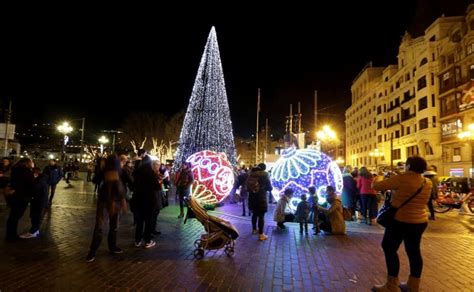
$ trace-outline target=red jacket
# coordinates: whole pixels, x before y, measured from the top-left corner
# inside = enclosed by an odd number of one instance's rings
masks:
[[[372,184],[374,180],[372,177],[372,179],[368,179],[364,177],[360,176],[359,177],[357,181],[357,188],[358,188],[361,195],[367,195],[374,196],[376,195],[376,191],[372,188]]]

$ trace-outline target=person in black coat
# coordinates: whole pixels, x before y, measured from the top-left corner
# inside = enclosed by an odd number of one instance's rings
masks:
[[[358,197],[358,190],[356,185],[356,181],[351,173],[353,172],[352,167],[350,166],[346,166],[343,171],[343,186],[342,193],[341,197],[344,208],[350,209],[352,214],[355,215]]]
[[[20,235],[20,238],[27,239],[31,238],[35,238],[39,236],[39,230],[41,223],[43,215],[43,210],[47,207],[48,203],[48,195],[49,179],[47,175],[41,172],[41,170],[38,166],[33,169],[34,180],[33,185],[33,195],[32,199],[30,203],[30,209],[31,227],[28,233]]]
[[[247,183],[248,174],[247,170],[243,167],[239,172],[238,176],[234,185],[233,192],[235,192],[240,186],[240,201],[242,204],[242,216],[246,216],[246,202],[248,199],[248,195],[247,186],[246,181]],[[250,210],[249,211],[249,215],[251,215]]]
[[[252,212],[252,220],[253,234],[259,234],[259,240],[262,241],[268,237],[263,233],[264,223],[264,216],[268,209],[267,196],[267,192],[271,192],[273,188],[268,174],[265,170],[266,168],[265,164],[261,163],[256,167],[251,170],[249,175],[247,179],[247,189],[249,193],[249,198],[248,202],[249,208]],[[258,220],[258,233],[257,230],[257,218]]]
[[[59,182],[62,178],[64,174],[62,168],[56,164],[56,160],[52,159],[50,160],[49,161],[49,165],[48,165],[44,168],[43,173],[48,178],[47,183],[49,185],[50,191],[49,200],[49,204],[51,207],[55,193],[56,187]]]
[[[10,214],[7,220],[6,237],[6,241],[14,241],[19,239],[17,232],[18,222],[23,215],[32,197],[33,191],[34,176],[32,170],[34,165],[32,160],[28,158],[23,158],[18,161],[12,169],[10,187],[9,202],[11,207]]]
[[[133,213],[134,212],[137,220],[136,224],[135,243],[136,248],[145,245],[145,248],[151,248],[157,244],[151,239],[151,235],[153,226],[153,217],[154,213],[159,206],[156,193],[161,190],[158,174],[153,170],[150,156],[145,156],[142,161],[138,169],[134,171],[135,188],[132,199],[134,207]]]

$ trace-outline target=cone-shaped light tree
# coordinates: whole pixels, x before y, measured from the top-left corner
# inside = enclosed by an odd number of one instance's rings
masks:
[[[191,155],[199,151],[208,150],[225,153],[232,164],[236,164],[236,156],[232,125],[226,92],[223,72],[217,40],[215,28],[212,27],[203,53],[193,88],[191,96],[180,135],[175,162],[174,169],[177,170],[186,159]]]

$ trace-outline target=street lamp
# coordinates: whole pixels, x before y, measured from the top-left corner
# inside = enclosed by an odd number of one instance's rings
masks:
[[[63,161],[66,153],[66,146],[69,140],[69,137],[66,135],[73,131],[73,129],[69,124],[68,122],[63,122],[61,125],[57,126],[57,130],[64,135],[63,140],[62,151]]]
[[[336,144],[336,153],[334,157],[336,157],[338,154],[338,143],[339,143],[336,132],[332,130],[330,126],[328,125],[324,125],[322,129],[316,133],[317,140],[321,142],[332,142]]]
[[[101,136],[98,140],[100,144],[101,155],[102,153],[103,155],[104,145],[105,144],[109,143],[109,139],[107,137],[103,136]]]
[[[474,123],[472,123],[468,125],[468,130],[460,133],[459,132],[458,136],[461,140],[468,141],[470,142],[471,150],[471,163],[472,163],[470,171],[470,177],[473,178],[474,178]]]
[[[378,157],[382,156],[382,154],[379,150],[379,149],[375,148],[373,152],[371,151],[369,154],[370,156],[375,158],[376,171],[378,171]]]

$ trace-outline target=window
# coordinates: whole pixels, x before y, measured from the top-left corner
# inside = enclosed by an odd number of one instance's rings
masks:
[[[456,156],[460,156],[461,154],[461,148],[459,147],[455,147],[457,148],[453,148],[453,155]]]
[[[377,129],[381,129],[382,127],[382,122],[380,119],[377,123]]]
[[[427,108],[428,107],[428,103],[426,95],[425,97],[420,98],[418,101],[418,111],[420,111]]]
[[[429,142],[424,142],[424,144],[426,155],[433,155],[434,153],[432,148]]]
[[[474,53],[474,42],[470,44],[467,46],[467,52],[466,50],[467,55],[469,55],[473,53]]]
[[[420,63],[420,67],[428,63],[428,62],[427,58],[423,58]]]
[[[415,146],[410,146],[406,148],[407,156],[407,157],[416,156],[419,154],[418,146],[414,145]]]
[[[432,94],[432,107],[435,107],[435,96],[436,95]]]
[[[405,78],[406,81],[409,81],[410,79],[410,74],[408,73],[406,73]]]
[[[435,128],[436,128],[436,116],[432,116],[432,123],[433,123],[432,127]]]
[[[434,86],[435,78],[434,77],[434,73],[431,73],[431,85]]]
[[[409,125],[406,129],[406,134],[409,135],[410,133],[410,127]]]
[[[418,90],[420,90],[426,87],[427,86],[426,81],[426,76],[422,76],[424,77],[419,78],[417,82],[418,86]]]
[[[395,138],[400,138],[400,132],[401,131],[397,130],[395,132]]]
[[[379,135],[378,138],[378,143],[382,143],[382,135]]]
[[[428,128],[428,118],[425,118],[419,121],[419,129],[422,130]]]
[[[432,53],[432,61],[435,61],[435,53]]]
[[[470,65],[469,75],[471,80],[474,80],[474,65]]]
[[[392,152],[392,159],[395,160],[401,159],[401,153],[400,149],[393,149]]]

